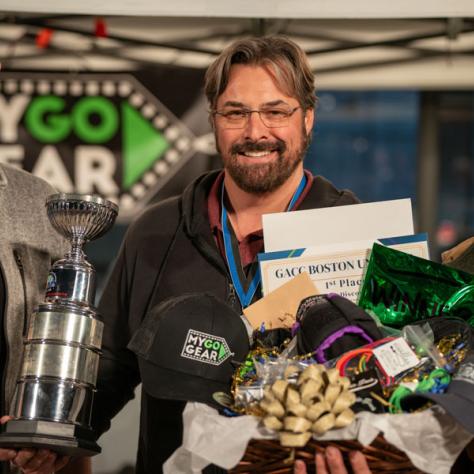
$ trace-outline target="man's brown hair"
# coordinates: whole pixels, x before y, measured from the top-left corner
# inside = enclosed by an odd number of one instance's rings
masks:
[[[273,76],[279,88],[289,96],[296,97],[304,111],[313,108],[316,100],[314,86],[314,76],[309,65],[307,57],[303,50],[293,41],[283,36],[269,36],[271,37],[247,38],[236,41],[227,47],[222,52],[207,70],[205,78],[205,93],[212,111],[216,106],[218,98],[224,91],[228,83],[231,66],[235,64],[253,65],[266,67]]]

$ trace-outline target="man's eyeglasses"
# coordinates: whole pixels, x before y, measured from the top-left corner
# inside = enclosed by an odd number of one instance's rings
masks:
[[[298,106],[294,108],[274,107],[254,110],[242,109],[232,109],[216,110],[211,113],[218,117],[220,125],[224,128],[229,129],[241,129],[246,126],[252,113],[258,113],[260,118],[265,126],[269,128],[285,127],[289,124],[289,120],[296,110],[300,109],[302,107]]]

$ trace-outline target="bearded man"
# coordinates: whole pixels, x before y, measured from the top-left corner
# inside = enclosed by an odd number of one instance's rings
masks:
[[[105,322],[103,353],[98,380],[98,392],[94,406],[93,423],[99,434],[108,429],[111,419],[132,396],[135,386],[143,379],[137,474],[161,473],[163,463],[182,442],[182,413],[185,401],[166,400],[153,396],[153,374],[143,374],[143,369],[136,354],[127,347],[149,310],[166,299],[188,293],[210,293],[227,302],[241,315],[241,309],[260,297],[255,255],[263,250],[262,214],[352,204],[359,202],[351,192],[338,190],[323,177],[314,177],[302,166],[313,128],[315,99],[313,76],[304,52],[292,41],[279,37],[241,39],[225,49],[207,71],[205,89],[210,108],[210,118],[224,169],[203,175],[190,184],[181,196],[153,205],[129,228],[113,272],[103,295],[99,310]],[[336,464],[327,464],[343,469],[342,459],[336,458]]]

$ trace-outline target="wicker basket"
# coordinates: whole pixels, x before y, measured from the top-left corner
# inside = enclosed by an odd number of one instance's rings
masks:
[[[309,473],[314,472],[314,455],[316,451],[321,452],[329,446],[334,446],[340,449],[343,454],[355,450],[361,451],[366,457],[372,473],[377,474],[381,473],[406,474],[423,474],[420,470],[416,469],[405,454],[385,441],[382,436],[378,436],[370,446],[363,446],[356,441],[322,441],[310,440],[304,448],[298,448],[294,451],[290,448],[283,448],[277,440],[252,440],[249,444],[243,458],[237,466],[228,472],[232,474],[256,473],[293,474],[294,459],[303,459],[307,464]]]

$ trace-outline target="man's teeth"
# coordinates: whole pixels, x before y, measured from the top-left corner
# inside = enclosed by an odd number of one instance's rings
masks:
[[[273,152],[268,150],[266,151],[252,151],[254,152],[248,151],[244,152],[245,157],[246,156],[253,157],[260,157],[268,155],[272,153]]]

